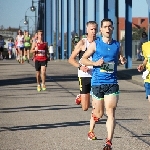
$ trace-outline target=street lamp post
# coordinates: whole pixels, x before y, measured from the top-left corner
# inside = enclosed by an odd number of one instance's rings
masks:
[[[34,1],[32,0],[32,7],[31,5],[30,9],[33,13],[35,10],[35,30],[37,30],[37,9],[35,5],[34,7],[34,3],[39,3],[39,1]]]
[[[24,26],[20,26],[20,23],[25,19],[21,19],[23,20],[20,20],[19,25],[19,29],[20,31],[21,27],[26,27]],[[26,25],[26,24],[25,23],[25,25]]]
[[[29,17],[28,20],[26,15],[25,18],[24,24],[27,25],[27,30],[29,33]]]
[[[27,29],[29,33],[29,18],[33,21],[34,25],[35,23],[32,18],[33,17],[35,16],[26,16],[25,14],[25,17],[24,24],[27,25]]]
[[[25,13],[25,19],[24,24],[26,24],[27,25],[29,21],[29,18],[28,19],[27,21],[27,17],[31,17],[35,17],[35,23],[34,21],[35,25],[35,33],[36,31],[36,27],[37,29],[36,24],[36,16],[37,18],[36,12],[36,8],[37,7],[33,6],[33,2],[32,5],[32,6],[27,9]],[[35,11],[35,16],[28,16],[26,15],[28,10],[29,10],[29,9],[33,11]],[[29,31],[29,27],[28,25],[28,29]],[[32,20],[33,22],[33,19]]]

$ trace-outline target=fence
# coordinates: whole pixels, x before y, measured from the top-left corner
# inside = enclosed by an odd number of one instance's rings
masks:
[[[132,59],[135,60],[137,59],[137,48],[140,41],[138,40],[133,40],[132,43]],[[124,56],[125,54],[125,42],[123,42],[125,41],[121,42],[121,44],[123,48]]]

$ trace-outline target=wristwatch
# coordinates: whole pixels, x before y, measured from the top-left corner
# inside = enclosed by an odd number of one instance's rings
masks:
[[[80,68],[82,65],[80,63],[78,68],[80,71]]]

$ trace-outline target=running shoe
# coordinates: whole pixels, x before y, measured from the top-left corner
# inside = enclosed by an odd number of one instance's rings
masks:
[[[103,150],[112,150],[112,144],[110,140],[106,139],[106,144],[104,146]]]
[[[81,95],[80,94],[76,96],[75,103],[78,105],[80,105],[81,101]]]
[[[45,91],[46,90],[46,86],[44,85],[42,85],[42,90]]]
[[[27,61],[27,59],[28,58],[24,57],[24,61]]]
[[[40,92],[41,90],[41,86],[39,84],[37,87],[37,91]]]
[[[94,133],[95,132],[89,131],[88,134],[88,140],[97,140],[97,138]]]

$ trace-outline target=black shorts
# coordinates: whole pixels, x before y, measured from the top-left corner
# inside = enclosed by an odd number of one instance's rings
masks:
[[[104,95],[115,94],[113,95],[118,95],[119,93],[119,85],[117,84],[104,84],[100,85],[92,86],[92,96],[96,98],[97,99],[103,99],[104,97]]]
[[[24,47],[22,47],[18,46],[18,51],[20,47],[21,52],[22,51],[24,50]]]
[[[85,94],[90,93],[91,89],[91,77],[79,77],[79,82],[80,90],[80,94]]]
[[[2,47],[0,47],[0,52],[3,52],[4,50],[4,48]]]
[[[47,67],[47,60],[45,61],[40,61],[36,60],[35,63],[35,67],[36,71],[40,71],[41,70],[41,66],[43,66]]]
[[[25,46],[25,51],[30,50],[31,47],[29,46]]]

